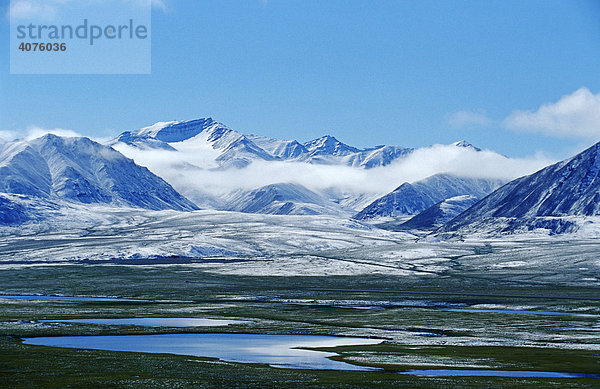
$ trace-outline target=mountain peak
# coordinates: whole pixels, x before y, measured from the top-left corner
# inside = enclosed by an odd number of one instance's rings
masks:
[[[57,139],[60,137],[52,133],[47,133],[37,138],[38,139]],[[35,137],[34,139],[36,139]]]
[[[218,123],[209,117],[185,121],[158,122],[150,126],[142,128],[134,133],[138,136],[156,139],[167,143],[184,141],[197,135],[207,128]]]
[[[327,134],[323,136],[317,139],[319,139],[329,141],[329,140],[337,142],[339,142],[334,136]]]
[[[308,143],[315,146],[320,146],[324,145],[342,143],[338,139],[331,135],[328,134],[323,136],[307,142]]]
[[[465,140],[461,140],[453,143],[452,144],[453,146],[465,148],[472,149],[476,151],[480,151],[482,150],[474,146],[470,143]]]
[[[326,135],[308,142],[304,144],[307,150],[313,155],[322,155],[326,154],[329,155],[342,156],[361,151],[358,149],[343,143],[334,137],[330,135]]]

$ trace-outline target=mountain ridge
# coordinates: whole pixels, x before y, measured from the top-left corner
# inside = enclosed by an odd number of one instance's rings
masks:
[[[202,118],[185,121],[179,121],[159,122],[141,129],[123,132],[107,144],[114,146],[120,143],[143,149],[162,149],[174,151],[178,149],[179,144],[185,143],[205,132],[209,134],[204,141],[215,150],[219,150],[223,155],[217,157],[216,162],[223,168],[235,167],[242,168],[248,165],[253,160],[270,161],[274,160],[304,162],[319,164],[336,164],[367,168],[387,165],[395,160],[405,157],[415,149],[396,146],[382,146],[360,149],[341,142],[331,135],[327,135],[302,143],[296,140],[282,140],[255,135],[247,135],[234,130],[210,118]]]
[[[431,176],[425,179],[412,183],[405,182],[393,191],[374,201],[353,217],[358,220],[367,220],[379,217],[394,217],[412,215],[416,215],[439,202],[455,196],[468,195],[481,198],[490,193],[502,184],[503,180],[468,178],[443,173]]]
[[[334,215],[347,217],[352,213],[347,209],[298,184],[284,183],[279,183],[261,187],[251,191],[241,193],[229,200],[228,203],[230,210],[247,213],[256,213],[282,215]]]
[[[174,209],[187,211],[197,209],[195,205],[175,191],[170,185],[144,167],[138,165],[115,150],[84,137],[64,137],[48,134],[30,141],[19,141],[4,145],[0,151],[0,192],[87,203],[100,203],[139,207],[150,209]]]
[[[546,167],[533,174],[513,180],[490,194],[442,227],[441,232],[447,232],[478,228],[512,233],[518,229],[548,228],[553,232],[564,232],[575,227],[569,222],[559,218],[570,216],[596,216],[600,214],[600,141],[584,151],[568,159]]]

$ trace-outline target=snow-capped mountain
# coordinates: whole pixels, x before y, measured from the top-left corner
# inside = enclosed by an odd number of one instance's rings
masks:
[[[339,141],[335,138],[331,136],[325,136],[303,144],[309,152],[297,159],[308,162],[322,164],[337,164],[368,169],[388,165],[394,161],[405,157],[415,150],[396,146],[378,146],[373,148],[359,149],[349,146]]]
[[[11,142],[0,146],[0,192],[85,203],[102,203],[159,210],[165,209],[188,210],[197,209],[195,205],[175,191],[170,185],[144,167],[138,166],[131,160],[111,148],[82,137],[67,138],[49,134],[33,140]]]
[[[260,147],[274,156],[282,160],[304,162],[316,164],[339,165],[343,165],[368,169],[381,166],[385,166],[396,160],[406,157],[414,150],[410,148],[406,148],[398,146],[388,146],[382,145],[371,148],[359,149],[348,145],[341,142],[332,136],[328,135],[302,144],[294,140],[279,140],[271,138],[250,135],[249,138]]]
[[[569,159],[547,167],[533,174],[512,181],[489,195],[444,226],[442,231],[452,231],[461,230],[466,231],[483,230],[505,232],[512,232],[522,229],[546,228],[556,233],[568,231],[576,227],[570,220],[570,216],[593,216],[600,215],[600,142],[583,152]]]
[[[300,185],[287,183],[281,183],[266,186],[247,192],[242,192],[235,196],[229,201],[228,206],[230,210],[248,213],[274,214],[277,215],[333,215],[346,217],[351,215],[351,210],[341,206]]]
[[[340,182],[339,177],[364,181],[370,170],[387,166],[392,170],[402,170],[401,164],[418,154],[418,158],[436,158],[431,149],[441,150],[441,155],[466,156],[482,151],[465,141],[460,141],[450,145],[438,145],[428,148],[416,149],[385,145],[361,149],[348,145],[329,135],[303,143],[293,140],[282,140],[255,135],[246,135],[230,128],[210,118],[179,122],[162,122],[137,130],[125,132],[110,143],[114,148],[145,166],[169,182],[174,188],[200,206],[220,210],[243,210],[243,205],[227,202],[232,198],[269,185],[278,185],[283,182],[297,185],[332,203],[336,203],[338,208],[351,208],[356,213],[401,182],[395,182],[394,173],[382,175],[393,186],[382,185],[380,181],[366,184]],[[406,193],[403,200],[394,200],[400,193],[391,194],[392,200],[384,199],[381,207],[374,205],[363,213],[359,214],[359,218],[378,216],[414,215],[447,198],[464,194],[480,197],[489,193],[497,186],[479,188],[480,182],[459,180],[455,182],[431,183],[434,187],[439,185],[439,193],[434,189],[413,188],[408,184],[400,189]],[[407,193],[414,190],[425,192],[415,195]],[[372,208],[391,208],[387,212],[383,209],[373,212]],[[449,190],[454,184],[461,187]],[[328,177],[334,178],[330,185]]]
[[[334,156],[346,156],[361,151],[358,149],[350,146],[343,143],[339,141],[334,137],[329,135],[324,136],[310,141],[305,143],[304,146],[308,151],[310,157],[313,157],[321,155]]]
[[[179,122],[160,122],[148,127],[133,131],[124,132],[109,144],[118,149],[120,143],[142,149],[156,148],[174,151],[194,150],[198,153],[205,153],[215,161],[217,167],[224,168],[235,167],[239,168],[247,166],[252,160],[273,160],[278,159],[256,145],[250,138],[219,123],[210,118],[204,118],[195,120]],[[196,166],[200,168],[213,168],[216,166]]]
[[[414,229],[423,230],[434,230],[440,227],[460,214],[473,205],[479,200],[477,197],[469,195],[462,195],[449,198],[434,205],[403,223],[398,226],[397,230],[410,230]]]
[[[398,159],[405,157],[411,153],[413,149],[396,146],[377,146],[372,148],[360,149],[350,146],[341,142],[332,136],[327,135],[320,138],[307,142],[303,145],[307,151],[307,153],[300,155],[298,159],[304,161],[312,163],[329,164],[339,164],[367,169],[381,166],[385,166]]]
[[[387,146],[383,145],[363,150],[353,155],[348,158],[348,164],[352,166],[360,166],[368,169],[380,166],[386,166],[396,160],[406,157],[412,153],[414,149],[395,146]]]
[[[379,146],[372,148],[360,149],[347,145],[328,135],[302,144],[295,140],[282,140],[254,135],[244,135],[210,118],[178,122],[161,122],[137,130],[125,132],[108,143],[115,149],[134,159],[165,179],[180,192],[202,207],[224,210],[238,210],[245,207],[225,200],[247,192],[238,188],[228,192],[210,193],[200,182],[196,186],[188,184],[199,171],[232,171],[231,168],[242,169],[254,162],[291,162],[303,164],[345,166],[367,169],[388,165],[396,160],[404,158],[414,150],[397,146]],[[380,193],[352,193],[331,187],[314,194],[322,201],[329,201],[327,213],[332,214],[331,203],[335,206],[335,215],[342,210],[352,209],[356,212],[377,197]],[[172,155],[167,154],[158,167],[152,163],[157,160],[151,156],[144,159],[139,156],[146,152],[145,156],[151,154],[153,150],[174,152]],[[307,213],[306,207],[301,207],[293,212]],[[292,183],[294,178],[290,177]]]
[[[390,193],[376,200],[353,217],[359,220],[366,220],[381,217],[395,217],[418,214],[437,203],[456,196],[467,195],[477,198],[482,198],[503,184],[502,180],[459,177],[447,174],[438,174],[414,183],[405,183]]]
[[[188,150],[194,147],[200,152],[209,154],[219,168],[244,167],[254,160],[271,161],[275,160],[305,162],[317,164],[342,165],[369,168],[388,165],[395,160],[405,157],[414,150],[397,146],[378,146],[373,148],[359,149],[343,143],[329,135],[302,144],[295,140],[281,140],[254,135],[245,135],[209,118],[203,118],[189,121],[175,122],[162,122],[137,130],[125,132],[109,143],[119,149],[119,143],[141,149]],[[208,166],[197,166],[202,169]]]
[[[468,142],[464,140],[463,140],[452,143],[454,146],[459,147],[470,149],[476,151],[480,151],[482,150],[474,146]]]
[[[168,122],[159,122],[148,127],[147,126],[134,133],[141,138],[150,138],[162,141],[167,143],[172,142],[180,142],[186,140],[195,136],[202,131],[217,124],[210,118],[205,118],[183,122],[178,122],[174,121]]]
[[[293,160],[309,153],[305,146],[294,140],[281,140],[265,137],[253,135],[249,135],[248,138],[261,148],[274,156],[283,160]]]
[[[209,118],[182,122],[163,122],[137,130],[123,133],[111,143],[117,150],[85,138],[70,138],[48,135],[35,139],[0,144],[0,223],[6,225],[34,220],[40,215],[36,209],[55,210],[68,203],[103,204],[113,207],[136,207],[157,210],[171,209],[187,211],[199,208],[178,191],[206,207],[219,210],[282,215],[329,215],[346,218],[360,210],[353,218],[363,220],[391,217],[397,219],[387,223],[393,229],[435,229],[445,223],[444,232],[482,224],[498,226],[501,219],[503,229],[546,226],[558,232],[567,230],[569,221],[549,221],[549,218],[578,215],[599,215],[600,191],[597,176],[600,169],[599,144],[572,159],[549,167],[531,176],[515,180],[477,204],[472,205],[501,186],[505,181],[489,178],[469,178],[442,173],[411,183],[406,182],[384,196],[376,198],[391,188],[380,184],[388,181],[394,183],[396,173],[403,163],[415,165],[414,157],[420,153],[434,159],[438,151],[448,150],[452,157],[466,153],[468,162],[480,155],[485,159],[498,154],[481,150],[464,141],[416,150],[387,145],[361,149],[344,144],[332,136],[326,136],[304,143],[243,134]],[[146,164],[154,173],[121,154],[120,150],[144,155]],[[151,166],[152,160],[160,160],[164,171]],[[271,173],[282,181],[271,181]],[[390,167],[373,169],[395,163]]]

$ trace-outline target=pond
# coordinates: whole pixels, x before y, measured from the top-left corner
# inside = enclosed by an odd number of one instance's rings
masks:
[[[77,336],[25,338],[23,343],[29,345],[116,351],[155,353],[164,353],[215,358],[231,362],[268,364],[273,367],[303,369],[368,371],[378,369],[353,365],[329,359],[337,353],[301,349],[305,348],[332,347],[352,345],[365,345],[382,343],[381,339],[304,335],[227,334],[223,333],[207,333],[199,334],[124,335],[110,336]]]

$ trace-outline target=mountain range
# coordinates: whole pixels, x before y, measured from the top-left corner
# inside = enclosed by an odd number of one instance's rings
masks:
[[[123,133],[108,144],[115,147],[120,143],[143,149],[185,150],[193,146],[197,149],[209,149],[214,151],[214,160],[219,168],[237,167],[242,169],[254,160],[271,161],[299,161],[318,164],[341,164],[369,169],[374,167],[388,165],[393,161],[411,153],[414,149],[395,146],[379,146],[371,148],[360,149],[344,144],[332,136],[328,135],[303,143],[293,140],[281,140],[254,135],[245,135],[209,118],[204,118],[189,121],[175,122],[160,122],[148,127]]]
[[[294,163],[320,170],[335,165],[372,175],[375,168],[401,163],[421,150],[394,146],[382,146],[360,149],[347,145],[328,135],[304,143],[243,134],[211,119],[207,118],[182,122],[162,122],[137,130],[124,132],[105,146],[84,137],[62,137],[49,134],[36,139],[0,143],[0,224],[17,224],[39,219],[65,202],[163,210],[192,211],[203,207],[237,212],[282,215],[330,215],[340,218],[350,218],[394,230],[433,231],[438,234],[467,234],[476,232],[505,233],[541,228],[557,234],[577,229],[576,218],[600,215],[600,143],[572,158],[509,182],[495,178],[473,178],[441,172],[414,182],[398,182],[395,190],[375,196],[373,188],[342,187],[334,182],[328,187],[314,190],[291,180],[255,187],[240,187],[218,196],[202,191],[215,182],[195,181],[195,192],[178,193],[180,180],[194,181],[198,171],[213,172],[220,178],[246,174],[246,168],[254,164]],[[121,153],[147,152],[149,156],[166,154],[176,175],[157,174]],[[464,140],[448,146],[456,153],[484,153]]]
[[[281,140],[260,136],[242,134],[210,118],[179,122],[161,122],[136,130],[124,132],[108,144],[132,158],[153,150],[174,152],[166,158],[173,157],[173,164],[167,169],[156,168],[155,172],[159,174],[183,194],[201,208],[234,211],[242,210],[263,213],[312,214],[316,212],[331,215],[351,215],[360,211],[383,194],[370,187],[344,190],[334,185],[320,189],[308,188],[293,180],[277,182],[248,189],[236,188],[228,192],[213,194],[202,184],[190,185],[190,178],[203,171],[230,171],[234,169],[243,169],[254,163],[268,164],[273,162],[346,167],[368,171],[405,160],[418,150],[397,146],[379,146],[361,149],[347,145],[328,135],[302,143],[295,140]],[[494,189],[493,183],[476,183],[460,184],[461,178],[448,176],[447,180],[437,180],[437,194],[425,195],[420,206],[403,213],[413,215],[446,198],[459,195],[472,195],[480,197],[489,193]],[[256,205],[267,200],[264,196],[288,199],[281,204],[285,208],[275,208]],[[446,147],[466,152],[481,151],[463,140]],[[469,185],[482,186],[469,189]],[[366,220],[359,214],[359,219]]]

